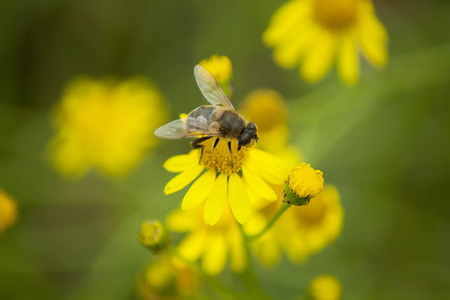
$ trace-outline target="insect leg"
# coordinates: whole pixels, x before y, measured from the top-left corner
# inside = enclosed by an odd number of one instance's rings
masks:
[[[202,158],[204,149],[204,145],[200,144],[203,142],[211,138],[213,136],[205,136],[207,137],[202,137],[195,140],[190,143],[193,149],[197,149],[201,148],[201,156],[200,154],[199,165],[201,162]]]
[[[228,141],[228,147],[230,155],[230,160],[232,168],[234,168],[232,158],[231,142],[232,141]]]

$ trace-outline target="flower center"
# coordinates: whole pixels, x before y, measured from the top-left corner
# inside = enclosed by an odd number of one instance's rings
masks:
[[[248,150],[246,147],[242,147],[238,152],[237,140],[231,140],[231,156],[228,146],[228,140],[221,138],[214,149],[213,148],[216,138],[212,137],[201,144],[204,146],[203,150],[203,154],[201,160],[201,164],[208,168],[227,175],[238,172],[244,162],[245,157]],[[199,149],[199,154],[201,153],[201,149]]]
[[[344,29],[355,23],[356,18],[357,6],[357,0],[316,0],[314,6],[314,13],[316,20],[324,26],[332,30],[339,30]]]

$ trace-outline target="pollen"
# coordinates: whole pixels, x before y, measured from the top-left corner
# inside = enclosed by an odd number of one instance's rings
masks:
[[[209,169],[214,170],[217,172],[226,174],[227,175],[239,172],[245,160],[246,154],[248,150],[246,147],[242,147],[239,151],[238,149],[237,140],[231,140],[231,156],[228,146],[228,140],[223,138],[219,137],[219,141],[214,149],[213,147],[216,140],[214,137],[209,139],[202,143],[203,149],[203,153],[201,156],[202,149],[199,149],[199,154],[201,157],[200,163]]]
[[[355,23],[356,19],[357,11],[357,0],[316,0],[314,7],[314,14],[317,21],[325,27],[332,30],[341,30],[346,28],[350,26]]]

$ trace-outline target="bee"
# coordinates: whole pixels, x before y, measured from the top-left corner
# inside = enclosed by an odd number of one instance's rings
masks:
[[[195,149],[201,148],[200,162],[203,154],[203,142],[211,138],[216,137],[213,148],[213,151],[222,137],[228,141],[228,147],[230,155],[232,157],[231,140],[237,140],[238,151],[243,147],[247,147],[251,146],[259,139],[257,135],[257,127],[253,122],[249,122],[240,114],[236,112],[232,104],[214,77],[201,65],[195,65],[194,72],[196,82],[203,95],[211,105],[203,105],[191,111],[185,119],[178,119],[170,122],[156,129],[154,133],[157,137],[165,139],[173,139],[196,138],[190,145]]]

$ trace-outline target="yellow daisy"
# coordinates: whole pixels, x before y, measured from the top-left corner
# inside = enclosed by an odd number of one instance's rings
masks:
[[[306,81],[317,82],[329,72],[334,61],[336,61],[339,75],[346,84],[354,84],[359,78],[359,52],[374,66],[381,67],[387,63],[388,57],[386,46],[388,39],[388,35],[384,27],[375,15],[374,8],[370,0],[293,0],[286,3],[276,11],[271,20],[269,26],[263,34],[263,40],[267,46],[274,47],[274,59],[281,67],[288,68],[300,65],[300,74]]]
[[[83,176],[90,168],[98,168],[101,172],[111,175],[121,175],[127,172],[141,160],[149,148],[154,146],[157,140],[151,132],[166,121],[166,111],[163,98],[150,82],[142,78],[134,78],[121,82],[116,82],[109,80],[97,80],[86,77],[76,79],[69,83],[59,104],[52,115],[57,134],[52,140],[49,147],[51,158],[56,168],[61,174],[76,178]]]
[[[334,241],[340,234],[342,229],[344,213],[340,201],[339,193],[335,187],[330,185],[325,185],[322,191],[315,197],[311,199],[309,204],[305,206],[293,207],[285,212],[279,219],[283,236],[285,237],[283,246],[291,260],[298,262],[302,261],[312,254],[320,251],[327,245]]]
[[[226,205],[218,221],[212,226],[205,224],[202,220],[202,206],[190,212],[179,210],[175,211],[168,215],[167,224],[170,230],[177,232],[187,232],[187,234],[177,247],[179,254],[185,259],[191,261],[201,260],[202,269],[209,275],[216,275],[222,272],[229,259],[231,269],[235,272],[241,272],[246,266],[246,258],[243,238],[238,223],[232,215],[229,205]],[[204,206],[208,205],[205,202]]]
[[[326,185],[319,195],[311,199],[308,205],[298,207],[294,206],[284,212],[278,219],[275,224],[260,237],[252,241],[251,248],[261,263],[267,266],[272,266],[279,262],[282,252],[285,251],[290,259],[295,262],[302,262],[310,255],[318,252],[337,238],[342,230],[343,216],[343,210],[340,204],[338,191],[331,185]],[[244,226],[245,233],[251,236],[259,233],[264,228],[279,209],[281,205],[281,201],[265,204],[255,195],[252,200],[255,206],[255,215],[248,224]],[[276,189],[280,192],[285,188],[280,184]]]
[[[280,148],[285,147],[289,134],[287,123],[286,124],[288,108],[281,95],[277,91],[269,89],[258,89],[246,95],[240,106],[240,112],[258,125],[258,136],[260,137],[259,146],[271,152]]]
[[[187,266],[180,261],[176,259],[169,254],[159,255],[157,260],[148,265],[139,277],[137,281],[137,293],[138,299],[148,300],[152,300],[156,299],[161,300],[169,300],[184,299],[195,296],[198,290],[199,281],[194,272]]]
[[[195,180],[183,198],[182,205],[183,210],[193,210],[205,201],[203,219],[206,224],[213,225],[219,220],[227,200],[236,219],[239,223],[244,224],[249,221],[252,213],[248,191],[250,189],[266,200],[273,201],[277,199],[277,195],[268,183],[278,184],[284,181],[284,174],[281,163],[277,158],[270,154],[254,147],[248,148],[243,146],[239,151],[236,140],[231,142],[232,161],[226,141],[220,141],[213,150],[214,139],[209,139],[203,143],[203,154],[201,149],[194,149],[189,154],[173,156],[164,163],[164,168],[170,172],[181,172],[167,183],[164,189],[166,195],[179,191]]]
[[[0,189],[0,234],[13,224],[16,220],[17,216],[17,205],[14,199],[13,199],[7,194]]]

